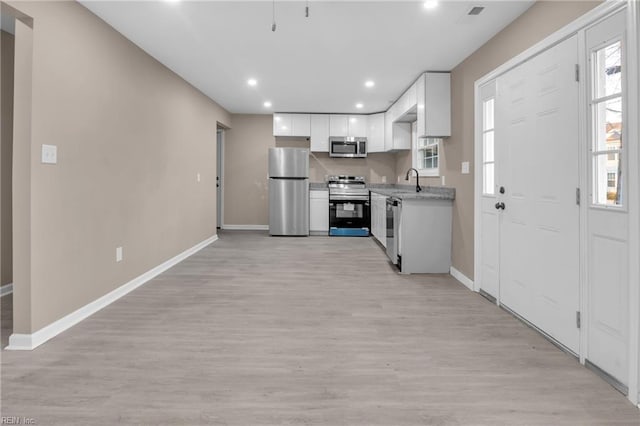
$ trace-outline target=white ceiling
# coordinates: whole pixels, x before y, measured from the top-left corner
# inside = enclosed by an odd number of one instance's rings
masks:
[[[423,71],[449,71],[532,5],[533,1],[441,1],[436,9],[427,11],[419,1],[309,1],[310,17],[305,19],[305,1],[275,1],[277,30],[272,32],[272,1],[103,1],[81,0],[81,3],[143,49],[232,113],[309,112],[376,112],[386,110]],[[466,15],[472,6],[485,6],[480,16]],[[375,88],[365,88],[364,82],[370,78],[376,82]],[[247,85],[248,78],[254,78],[259,82],[254,88]],[[267,100],[273,103],[273,108],[265,108],[262,103]],[[359,110],[355,106],[359,101],[365,106]]]

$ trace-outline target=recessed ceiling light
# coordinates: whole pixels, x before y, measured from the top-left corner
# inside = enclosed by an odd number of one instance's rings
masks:
[[[265,101],[263,105],[265,106],[263,107],[270,108],[272,105],[273,104],[269,101]]]
[[[373,87],[375,86],[375,82],[371,80],[369,80],[365,82],[365,86],[369,88]]]
[[[355,107],[359,109],[363,108],[363,104],[362,103],[358,103],[354,106],[357,106]]]
[[[257,85],[257,80],[252,78],[248,80],[247,83],[249,86],[253,86],[252,87]]]
[[[439,2],[436,0],[426,0],[423,5],[425,9],[433,9],[437,7]]]

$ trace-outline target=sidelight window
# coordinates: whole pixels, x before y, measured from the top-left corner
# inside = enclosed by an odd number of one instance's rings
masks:
[[[495,195],[495,148],[494,143],[495,139],[494,112],[495,98],[491,98],[483,101],[482,135],[483,157],[482,163],[483,175],[483,194],[488,195]]]
[[[623,157],[624,153],[623,136],[623,101],[622,94],[623,78],[622,43],[618,40],[594,51],[591,58],[591,98],[590,102],[592,130],[591,137],[592,172],[592,202],[597,205],[614,206],[621,206],[623,202]]]

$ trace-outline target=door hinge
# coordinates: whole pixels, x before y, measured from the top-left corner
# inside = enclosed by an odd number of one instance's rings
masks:
[[[578,82],[580,81],[580,69],[579,64],[575,64],[575,81]]]
[[[580,188],[576,188],[576,204],[579,205],[581,204],[581,193]]]
[[[578,311],[576,313],[576,325],[579,330],[581,327],[581,313],[582,312]]]

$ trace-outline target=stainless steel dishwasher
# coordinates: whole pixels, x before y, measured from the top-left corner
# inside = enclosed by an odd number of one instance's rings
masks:
[[[398,250],[399,246],[399,223],[401,215],[400,211],[402,203],[399,199],[392,197],[388,197],[386,201],[386,249],[387,255],[393,264],[397,266],[399,259],[399,254]]]

